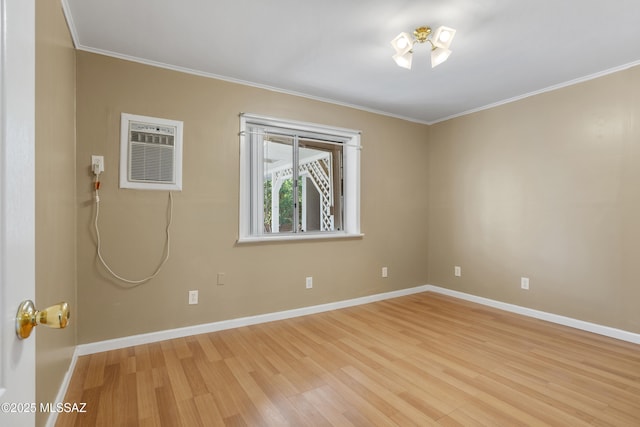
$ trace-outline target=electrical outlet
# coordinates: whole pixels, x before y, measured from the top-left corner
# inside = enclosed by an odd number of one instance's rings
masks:
[[[529,278],[525,277],[521,277],[521,289],[525,290],[529,290]]]
[[[217,276],[217,285],[224,285],[225,283],[225,273],[218,273]]]
[[[381,274],[383,278],[387,278],[388,276],[388,268],[386,267],[382,267],[382,269]]]
[[[306,289],[310,289],[313,288],[313,278],[311,277],[306,277]]]
[[[189,294],[189,300],[188,300],[190,305],[197,304],[198,304],[198,290],[190,290],[188,296]]]
[[[104,156],[95,155],[91,155],[91,169],[93,173],[97,175],[103,172],[104,172]]]
[[[455,277],[461,277],[461,267],[459,266],[454,266],[454,273]]]

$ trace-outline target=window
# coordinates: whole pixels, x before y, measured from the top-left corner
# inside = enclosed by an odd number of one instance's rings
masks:
[[[240,219],[239,242],[273,240],[348,237],[360,235],[359,206],[359,184],[360,132],[306,123],[288,121],[249,114],[241,114]]]

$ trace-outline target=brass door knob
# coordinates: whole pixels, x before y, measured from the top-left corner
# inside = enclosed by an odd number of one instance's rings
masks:
[[[55,305],[49,307],[41,311],[36,310],[33,301],[29,300],[25,300],[20,305],[16,317],[16,334],[21,340],[29,337],[33,328],[38,325],[44,325],[53,328],[66,328],[70,317],[69,305],[65,302],[61,302]]]

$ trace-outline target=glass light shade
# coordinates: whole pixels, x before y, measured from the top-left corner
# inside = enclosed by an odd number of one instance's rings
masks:
[[[409,51],[402,54],[398,53],[392,56],[392,57],[398,66],[403,67],[401,68],[411,69],[412,59],[413,52]]]
[[[431,51],[431,64],[432,68],[434,68],[442,63],[446,61],[452,52],[451,50],[447,49],[440,48],[436,48]]]
[[[413,46],[413,42],[411,37],[407,32],[403,32],[397,35],[390,43],[399,55],[403,55],[411,50]]]
[[[453,38],[456,32],[456,30],[445,26],[441,26],[434,31],[433,38],[432,37],[433,44],[436,48],[449,49]]]

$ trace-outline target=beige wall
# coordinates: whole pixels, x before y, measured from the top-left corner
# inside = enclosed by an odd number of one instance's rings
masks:
[[[429,131],[429,283],[502,301],[640,333],[640,291],[637,269],[640,254],[640,66],[631,69],[432,126]],[[530,291],[520,290],[520,276],[530,277]],[[462,266],[462,278],[453,277],[454,264]]]
[[[41,326],[36,332],[36,394],[37,402],[53,402],[70,363],[76,343],[76,231],[75,120],[75,54],[59,1],[37,0],[36,5],[36,304],[39,309],[64,300],[71,304],[72,316],[68,328],[63,330],[51,330]],[[37,424],[44,425],[48,414],[38,413]]]
[[[77,52],[77,105],[78,271],[79,343],[84,343],[336,301],[425,284],[427,280],[427,175],[428,169],[427,126],[303,98],[143,65],[85,52]],[[239,112],[246,112],[362,130],[362,228],[365,238],[349,240],[237,245],[239,174]],[[135,279],[151,274],[162,255],[168,193],[118,189],[120,112],[184,120],[184,164],[183,191],[175,193],[170,260],[157,278],[135,289],[123,289],[96,263],[95,238],[92,228],[94,214],[89,167],[91,154],[104,155],[106,170],[102,177],[100,223],[105,258],[117,272]],[[200,305],[187,305],[188,290],[200,290]],[[217,272],[226,273],[226,285],[215,285]],[[305,276],[314,276],[314,289],[305,290]],[[379,277],[382,266],[389,267],[389,278]]]

